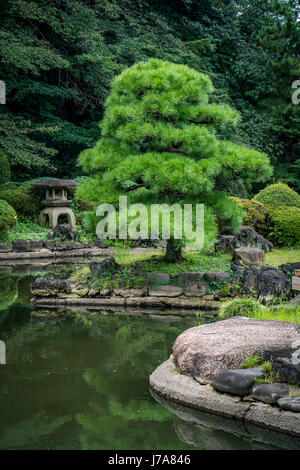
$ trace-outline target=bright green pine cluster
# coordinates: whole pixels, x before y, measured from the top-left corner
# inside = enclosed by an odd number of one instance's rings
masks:
[[[218,131],[239,124],[240,114],[227,105],[209,104],[209,95],[215,90],[209,77],[186,66],[154,59],[145,62],[141,62],[127,69],[114,80],[110,96],[107,101],[105,114],[102,124],[102,138],[94,148],[83,151],[79,158],[79,164],[93,175],[78,188],[78,198],[96,203],[105,202],[117,203],[119,195],[126,193],[137,200],[169,202],[191,201],[208,204],[213,208],[221,225],[232,226],[236,229],[241,221],[241,214],[235,203],[226,196],[225,191],[229,192],[232,186],[243,191],[250,189],[252,183],[264,181],[269,178],[272,172],[268,157],[264,154],[249,148],[239,146],[229,141],[221,141],[218,136]]]

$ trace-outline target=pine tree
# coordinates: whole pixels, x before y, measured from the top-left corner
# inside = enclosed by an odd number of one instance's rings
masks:
[[[267,180],[272,172],[268,157],[263,153],[222,140],[218,136],[218,132],[225,128],[236,126],[240,119],[239,113],[227,105],[209,103],[209,96],[213,91],[213,86],[209,77],[186,66],[155,59],[145,62],[141,62],[127,69],[113,81],[111,93],[106,103],[105,115],[101,125],[102,137],[94,148],[83,151],[79,158],[79,164],[93,175],[79,187],[78,197],[97,203],[104,202],[117,204],[119,196],[126,193],[133,200],[164,203],[185,202],[204,203],[213,210],[220,227],[225,225],[236,230],[241,222],[241,215],[235,203],[228,198],[226,191],[248,191],[252,183]],[[171,237],[168,241],[167,254],[167,261],[178,261],[181,257],[182,245]]]

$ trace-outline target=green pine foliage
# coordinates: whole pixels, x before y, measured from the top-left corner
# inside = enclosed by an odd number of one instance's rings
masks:
[[[232,185],[242,191],[248,191],[254,183],[266,181],[273,174],[268,156],[255,150],[220,139],[219,130],[223,127],[236,127],[240,120],[240,114],[228,106],[211,104],[210,97],[214,90],[213,85],[209,77],[186,66],[155,59],[137,64],[124,71],[112,83],[111,94],[107,100],[104,118],[101,124],[102,137],[94,148],[83,151],[79,158],[79,163],[85,170],[90,172],[92,176],[81,184],[77,192],[77,197],[98,203],[107,202],[117,204],[119,195],[127,194],[131,201],[153,202],[202,202],[213,209],[219,227],[230,227],[236,232],[242,222],[242,212],[226,193],[231,191]]]

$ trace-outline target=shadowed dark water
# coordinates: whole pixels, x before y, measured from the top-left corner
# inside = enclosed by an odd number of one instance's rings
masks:
[[[199,420],[193,424],[193,415],[178,415],[156,401],[149,392],[148,377],[157,365],[168,358],[174,341],[178,334],[189,326],[194,326],[196,320],[178,319],[173,316],[127,316],[105,311],[96,313],[70,312],[66,315],[45,315],[39,311],[34,311],[30,303],[29,278],[11,278],[7,275],[6,281],[2,286],[0,318],[0,339],[5,340],[7,349],[6,365],[0,365],[0,449],[153,449],[234,449],[273,448],[268,444],[259,444],[240,434],[225,431],[214,423],[213,417],[205,415],[205,426],[199,425]]]

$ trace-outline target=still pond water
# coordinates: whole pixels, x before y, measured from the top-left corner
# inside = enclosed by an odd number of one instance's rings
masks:
[[[6,342],[6,365],[0,365],[0,449],[107,449],[116,450],[129,449],[171,450],[244,449],[274,449],[272,437],[257,442],[243,433],[236,432],[211,416],[204,413],[204,425],[194,422],[193,412],[174,414],[155,400],[149,392],[148,378],[157,365],[169,357],[174,340],[181,331],[195,325],[196,319],[180,319],[173,316],[152,315],[130,316],[105,311],[94,313],[70,311],[64,315],[48,315],[30,305],[30,283],[33,278],[26,276],[13,276],[0,273],[0,339]]]

